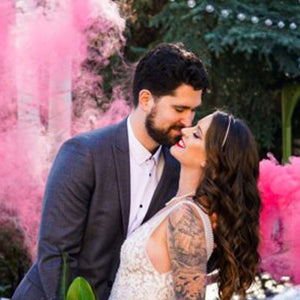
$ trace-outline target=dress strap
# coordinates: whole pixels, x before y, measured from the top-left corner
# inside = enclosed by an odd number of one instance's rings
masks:
[[[179,201],[186,198],[192,197],[196,194],[194,192],[190,192],[190,193],[180,196],[176,196],[174,197],[169,201],[165,204],[165,206],[169,206],[171,204],[177,201]]]

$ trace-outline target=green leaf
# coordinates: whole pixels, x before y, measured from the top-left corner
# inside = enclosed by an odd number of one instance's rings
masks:
[[[67,295],[66,300],[96,300],[95,296],[89,283],[82,277],[76,277],[72,283],[68,291]]]
[[[69,268],[67,259],[67,255],[64,251],[62,254],[62,265],[61,278],[59,294],[60,298],[61,299],[65,300],[67,292],[68,286],[69,272]]]
[[[296,106],[296,105],[300,98],[300,84],[294,84],[292,85],[285,85],[282,91],[282,124],[283,158],[283,162],[287,164],[288,160],[292,153],[292,118],[293,112]]]

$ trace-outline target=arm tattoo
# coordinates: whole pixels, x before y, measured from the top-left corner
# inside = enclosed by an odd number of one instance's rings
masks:
[[[205,232],[203,223],[200,217],[191,206],[187,204],[183,204],[170,213],[168,221],[168,240],[169,250],[172,266],[172,273],[174,281],[174,287],[176,299],[194,300],[195,299],[200,300],[205,299],[205,282],[207,258]]]

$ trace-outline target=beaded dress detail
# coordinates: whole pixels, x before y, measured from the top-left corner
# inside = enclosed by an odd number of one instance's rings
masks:
[[[126,239],[121,248],[120,261],[120,265],[112,289],[109,300],[166,300],[175,299],[173,284],[172,272],[160,273],[157,271],[148,257],[146,250],[146,244],[152,233],[174,208],[184,203],[186,203],[196,207],[202,219],[205,229],[207,256],[207,261],[213,250],[213,234],[209,217],[190,197],[184,196],[180,197],[174,197],[171,201],[167,203],[166,207],[160,211],[148,221],[138,228]]]

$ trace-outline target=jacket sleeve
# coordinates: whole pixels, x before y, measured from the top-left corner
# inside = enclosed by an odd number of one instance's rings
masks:
[[[43,205],[41,225],[38,248],[38,268],[43,288],[48,299],[58,299],[58,294],[60,283],[62,260],[62,253],[66,252],[71,272],[76,270],[78,264],[77,258],[80,251],[89,209],[89,205],[92,195],[94,187],[94,168],[92,155],[87,145],[79,138],[73,138],[65,143],[61,148],[56,158],[51,170],[46,187]]]

